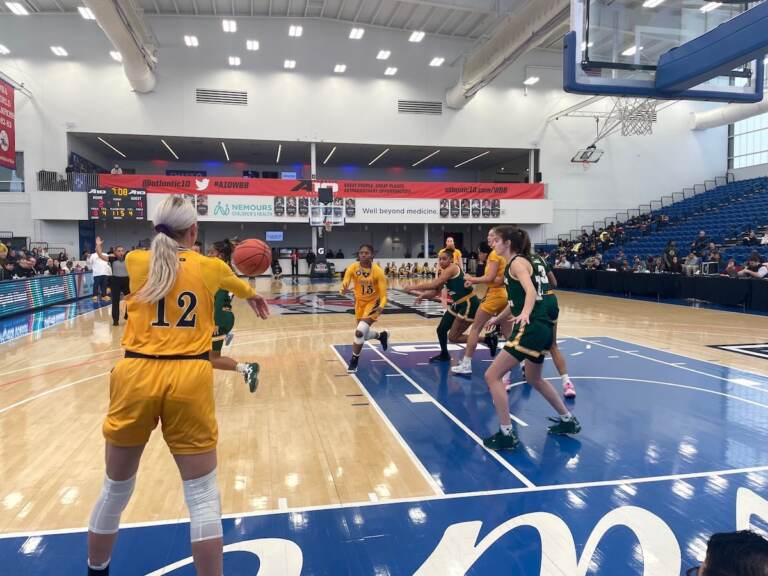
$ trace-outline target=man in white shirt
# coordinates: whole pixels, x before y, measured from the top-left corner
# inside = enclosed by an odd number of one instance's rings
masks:
[[[107,291],[108,282],[111,275],[111,269],[109,263],[103,260],[99,257],[98,253],[95,252],[89,256],[87,262],[89,267],[93,273],[94,286],[93,299],[95,302],[100,296],[102,300],[108,300]]]
[[[123,172],[121,167],[116,163],[110,172],[114,175],[122,175]]]

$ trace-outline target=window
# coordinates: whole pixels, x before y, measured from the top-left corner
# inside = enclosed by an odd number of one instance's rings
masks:
[[[743,120],[730,125],[728,131],[728,169],[744,168],[762,164],[768,164],[768,113]]]
[[[0,165],[0,192],[24,192],[24,171],[23,152],[16,152],[16,170],[11,170]]]

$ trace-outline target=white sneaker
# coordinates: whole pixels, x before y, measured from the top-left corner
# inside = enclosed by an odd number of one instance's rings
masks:
[[[457,374],[472,374],[472,365],[471,361],[462,360],[459,364],[456,365],[451,368],[452,373]]]

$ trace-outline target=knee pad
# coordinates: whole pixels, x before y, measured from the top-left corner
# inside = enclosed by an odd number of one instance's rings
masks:
[[[355,344],[362,345],[366,341],[370,327],[366,322],[360,321],[357,326],[355,332],[355,338],[354,340]],[[360,336],[357,335],[360,334]]]
[[[190,515],[190,533],[191,543],[223,537],[221,518],[221,507],[219,490],[217,484],[216,469],[202,477],[184,481],[183,486],[185,499]]]
[[[118,532],[121,514],[127,505],[134,490],[136,477],[122,481],[115,481],[105,476],[104,483],[98,500],[92,512],[89,524],[89,531],[98,534],[114,534]]]

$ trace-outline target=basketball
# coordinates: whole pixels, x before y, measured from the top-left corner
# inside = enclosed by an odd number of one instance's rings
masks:
[[[237,269],[246,276],[253,277],[260,275],[270,268],[271,262],[271,249],[264,241],[257,239],[246,239],[237,245],[233,253],[232,260]]]

